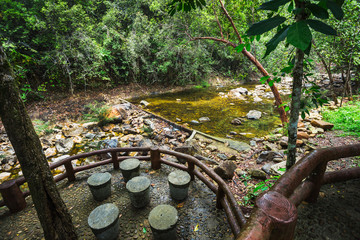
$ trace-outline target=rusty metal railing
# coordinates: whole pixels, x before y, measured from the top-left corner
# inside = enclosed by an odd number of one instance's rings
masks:
[[[194,181],[195,176],[207,185],[216,195],[216,207],[224,209],[230,226],[234,236],[240,235],[240,229],[246,222],[245,218],[235,198],[224,180],[220,177],[211,169],[194,157],[187,154],[177,152],[169,150],[160,149],[156,147],[150,148],[136,147],[130,148],[121,148],[105,149],[71,156],[58,162],[50,164],[50,169],[52,170],[64,165],[65,172],[54,177],[54,180],[57,182],[66,178],[71,182],[76,179],[76,173],[99,166],[109,164],[113,164],[113,169],[119,169],[119,162],[129,158],[129,152],[135,152],[146,153],[150,152],[150,155],[144,156],[134,156],[140,160],[151,161],[151,168],[156,170],[161,168],[161,164],[165,164],[188,172]],[[30,191],[22,192],[19,187],[27,181],[23,176],[14,180],[7,181],[0,185],[0,191],[4,200],[0,202],[0,206],[6,205],[13,213],[21,210],[26,207],[25,197],[30,195]],[[96,155],[106,154],[111,153],[111,158],[83,166],[73,167],[71,161]],[[186,160],[187,165],[184,165],[168,161],[161,157],[161,154],[166,154],[181,158]],[[124,153],[128,156],[118,156],[118,153]],[[206,175],[210,178],[209,180]]]
[[[311,202],[316,202],[322,184],[360,178],[360,167],[341,170],[334,172],[325,173],[327,163],[332,160],[360,155],[360,144],[353,144],[344,146],[315,150],[300,160],[279,179],[270,190],[257,198],[255,207],[250,218],[241,233],[236,240],[264,240],[268,239],[275,240],[286,240],[293,239],[297,216],[297,211],[296,207],[304,200]]]

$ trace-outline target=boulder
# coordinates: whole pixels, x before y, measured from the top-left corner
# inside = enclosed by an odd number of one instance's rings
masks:
[[[321,128],[325,130],[329,130],[333,128],[334,126],[334,124],[330,123],[320,120],[312,120],[311,123],[312,126]]]
[[[261,118],[262,113],[259,111],[255,110],[251,110],[247,113],[246,117],[249,119],[257,120]]]
[[[263,171],[259,169],[248,169],[247,171],[253,178],[265,180],[267,177],[266,173]]]
[[[306,139],[310,138],[309,134],[305,132],[300,131],[300,132],[297,133],[297,139]]]
[[[72,139],[71,138],[68,138],[64,139],[60,139],[56,141],[55,146],[58,153],[62,154],[66,154],[70,152],[74,146],[74,143]]]
[[[284,157],[283,154],[279,153],[280,152],[270,151],[265,151],[261,152],[256,161],[258,165],[259,164],[263,162],[269,162],[274,160],[274,158],[282,158]]]
[[[221,178],[226,179],[232,179],[234,175],[234,172],[237,167],[235,163],[231,161],[225,161],[214,169],[215,173],[217,173]]]

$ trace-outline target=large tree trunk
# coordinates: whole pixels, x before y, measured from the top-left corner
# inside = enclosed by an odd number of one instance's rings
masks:
[[[287,157],[286,168],[289,169],[295,164],[296,160],[296,149],[297,131],[297,127],[299,116],[300,108],[301,94],[303,75],[303,69],[304,53],[301,49],[296,49],[295,64],[293,72],[293,84],[292,91],[290,119],[288,130],[288,153]],[[299,0],[295,2],[296,8],[300,9],[305,7],[305,3]],[[297,16],[297,21],[306,19],[306,14],[302,13]]]
[[[70,215],[64,203],[61,198],[50,170],[39,139],[36,133],[19,94],[19,90],[15,83],[13,73],[2,47],[0,45],[0,116],[9,138],[15,151],[23,172],[24,177],[26,178],[37,213],[44,231],[45,239],[49,240],[60,239],[68,240],[77,239]]]

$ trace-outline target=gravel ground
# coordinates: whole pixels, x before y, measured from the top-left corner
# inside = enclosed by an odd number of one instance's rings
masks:
[[[149,162],[141,162],[141,175],[149,177],[151,181],[151,191],[150,204],[146,207],[142,209],[136,209],[131,206],[130,200],[120,170],[112,170],[112,166],[103,166],[79,173],[75,182],[70,183],[65,180],[57,183],[62,197],[70,211],[79,239],[96,239],[88,226],[87,219],[90,212],[98,206],[104,203],[114,203],[120,210],[120,230],[119,239],[152,239],[151,230],[147,219],[150,212],[154,207],[160,204],[169,204],[177,208],[179,218],[177,229],[179,239],[234,239],[226,219],[225,213],[221,210],[217,210],[215,206],[215,194],[200,181],[196,180],[190,184],[188,197],[183,203],[172,200],[169,194],[169,187],[167,181],[167,176],[174,168],[163,165],[161,170],[155,171],[151,170]],[[27,199],[28,205],[25,210],[15,214],[10,214],[7,208],[0,209],[0,239],[42,239],[42,230],[30,197]],[[92,173],[109,171],[112,175],[112,196],[102,202],[94,201],[86,181]]]

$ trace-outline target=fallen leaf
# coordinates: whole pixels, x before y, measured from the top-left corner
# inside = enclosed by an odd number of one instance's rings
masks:
[[[69,185],[68,189],[71,189],[69,188],[73,187],[74,184],[70,184],[72,185]]]
[[[150,185],[153,187],[156,185],[154,183]]]
[[[143,233],[146,233],[147,232],[145,226],[143,229]]]
[[[185,202],[181,202],[183,203],[179,203],[177,206],[177,208],[182,208],[184,206]]]
[[[153,171],[150,171],[149,174],[154,174],[155,173],[154,169]]]
[[[194,233],[195,232],[199,230],[199,224],[197,224],[194,229]]]

